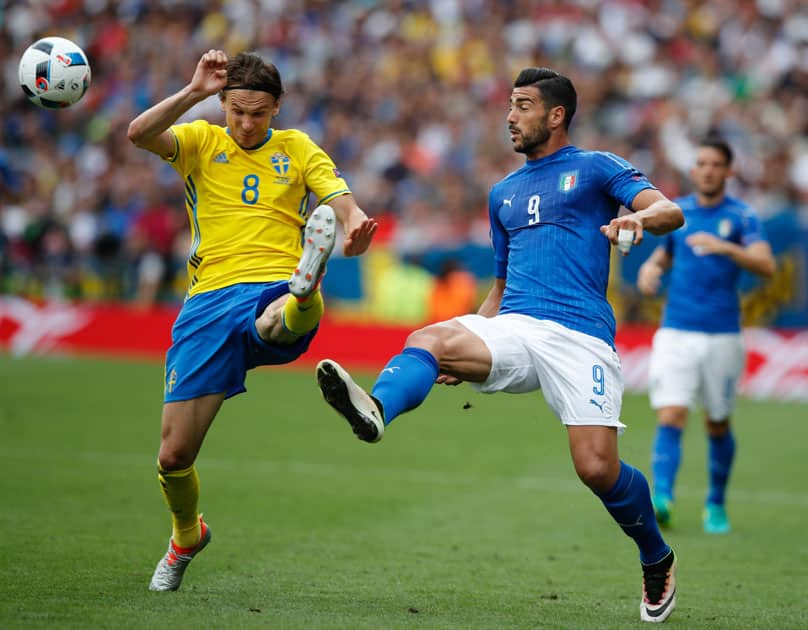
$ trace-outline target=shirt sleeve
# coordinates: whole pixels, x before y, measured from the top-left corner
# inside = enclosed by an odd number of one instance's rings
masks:
[[[318,200],[318,204],[326,203],[335,197],[350,193],[350,189],[332,160],[325,151],[312,141],[309,137],[305,135],[304,142],[304,178],[307,188],[312,191]]]
[[[164,159],[184,178],[194,169],[198,162],[199,152],[203,139],[208,132],[208,123],[202,119],[193,122],[177,124],[170,127],[169,131],[174,135],[175,143],[175,150],[174,155]]]
[[[507,274],[507,264],[509,247],[508,242],[508,235],[498,216],[498,206],[493,199],[501,199],[501,194],[495,197],[494,193],[495,187],[492,187],[488,200],[489,210],[490,235],[494,251],[495,277],[499,279],[505,279]]]
[[[597,169],[606,192],[615,200],[627,208],[631,209],[631,205],[635,197],[644,189],[657,189],[645,175],[625,159],[608,152],[598,152],[597,157]]]

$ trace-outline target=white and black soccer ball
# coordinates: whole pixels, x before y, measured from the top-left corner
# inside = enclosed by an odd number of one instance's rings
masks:
[[[46,37],[39,40],[26,49],[19,62],[19,81],[23,91],[32,103],[44,108],[63,108],[71,106],[80,100],[91,83],[91,71],[86,55],[80,47],[69,39],[58,37]]]

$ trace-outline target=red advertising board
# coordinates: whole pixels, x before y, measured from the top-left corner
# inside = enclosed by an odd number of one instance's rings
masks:
[[[55,353],[103,355],[161,360],[170,343],[170,330],[177,313],[177,307],[160,307],[141,311],[128,305],[93,305],[49,302],[39,305],[14,296],[0,298],[0,349],[15,355]],[[777,331],[769,329],[755,328],[743,331],[748,355],[740,393],[753,397],[808,401],[808,331]],[[309,350],[295,365],[310,366],[324,357],[334,357],[355,369],[380,370],[390,356],[402,348],[411,328],[347,322],[326,318]],[[618,331],[617,341],[627,389],[634,391],[644,391],[647,385],[647,371],[654,328],[625,326]]]

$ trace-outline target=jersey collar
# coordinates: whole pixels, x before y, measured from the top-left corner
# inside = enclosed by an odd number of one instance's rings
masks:
[[[526,165],[536,165],[551,161],[552,160],[562,156],[571,151],[575,150],[577,148],[571,144],[567,144],[554,152],[548,155],[536,159],[530,160],[526,160]]]
[[[250,151],[256,150],[261,148],[272,138],[273,129],[269,128],[265,137],[260,143],[252,147],[248,148],[241,147],[243,150]],[[227,126],[226,131],[227,135],[230,135],[230,130]]]

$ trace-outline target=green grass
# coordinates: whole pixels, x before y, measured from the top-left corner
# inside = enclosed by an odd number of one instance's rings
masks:
[[[179,593],[157,594],[147,591],[149,577],[167,542],[171,527],[155,476],[163,368],[157,364],[78,359],[14,359],[0,355],[0,628],[202,628],[639,628],[640,575],[636,549],[573,474],[564,431],[538,395],[479,395],[466,388],[436,388],[422,408],[392,424],[380,445],[363,445],[320,399],[310,371],[258,370],[248,377],[249,392],[225,403],[197,460],[202,482],[202,508],[213,530],[213,542],[191,566]],[[742,400],[737,412],[738,459],[729,496],[733,533],[711,538],[701,532],[700,513],[705,487],[705,440],[697,417],[687,433],[676,508],[677,528],[667,535],[680,557],[679,604],[668,625],[683,628],[807,628],[805,593],[808,580],[808,492],[805,485],[807,428],[805,406]],[[631,426],[621,440],[622,457],[647,471],[653,423],[645,396],[626,396],[623,416]]]

